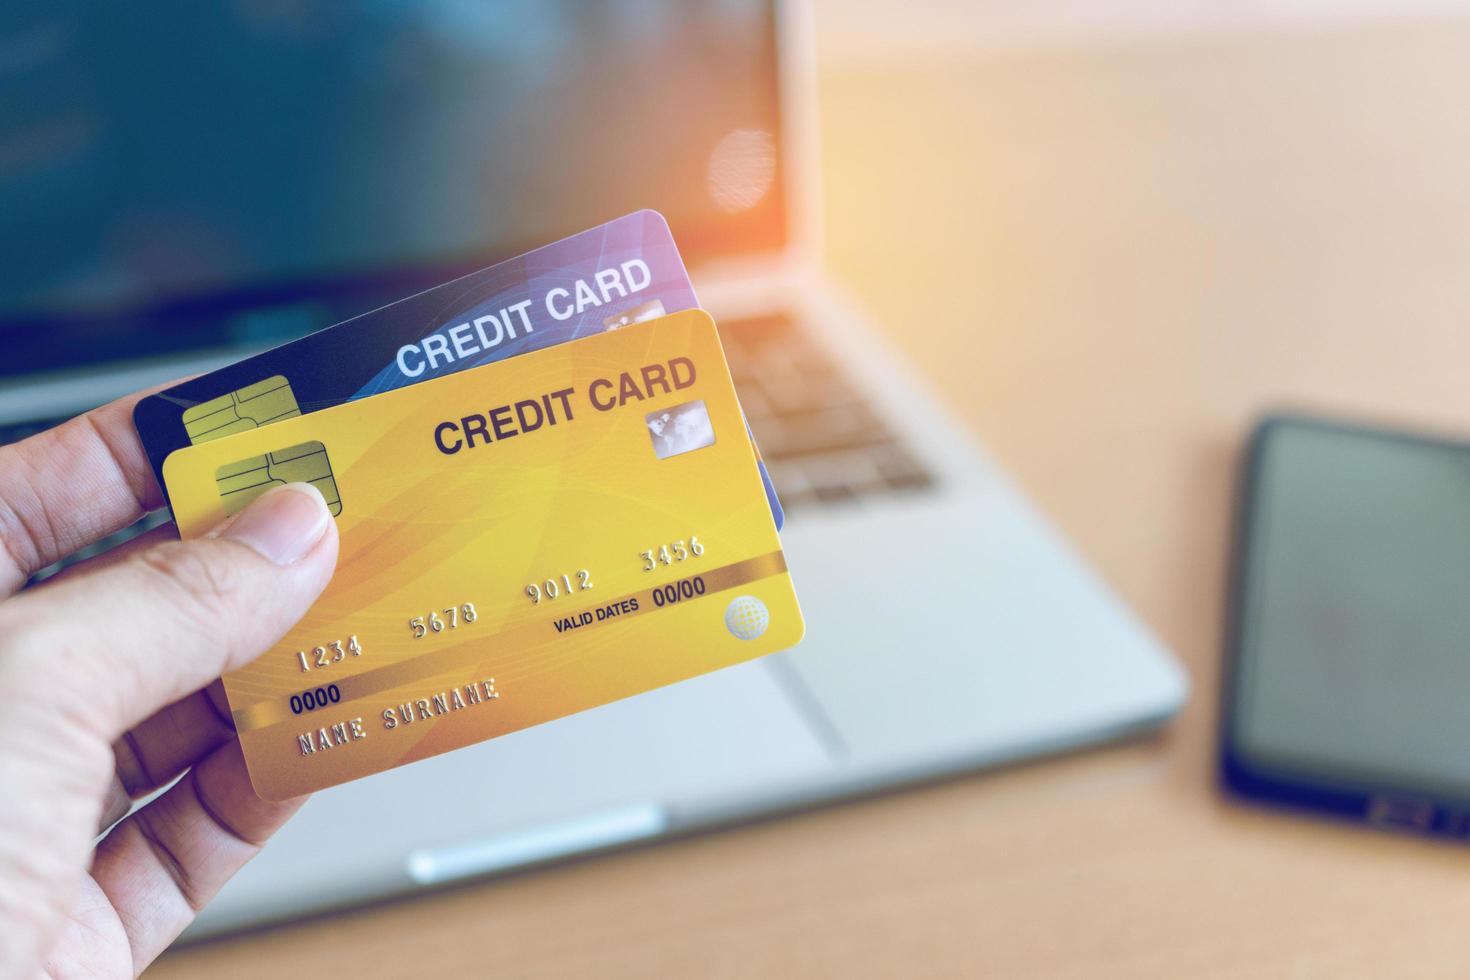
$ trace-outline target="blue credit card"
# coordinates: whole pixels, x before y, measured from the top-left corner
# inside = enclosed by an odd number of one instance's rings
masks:
[[[306,336],[142,399],[134,410],[135,425],[161,487],[163,462],[176,450],[268,424],[663,315],[698,307],[697,299],[665,219],[655,211],[642,210]],[[757,447],[760,472],[776,526],[782,528],[785,516]]]

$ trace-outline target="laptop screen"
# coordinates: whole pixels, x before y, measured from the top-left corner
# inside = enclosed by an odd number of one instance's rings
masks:
[[[236,342],[283,339],[641,207],[664,212],[690,265],[717,254],[778,248],[785,235],[777,143],[777,72],[772,9],[762,0],[511,0],[380,0],[352,5],[327,0],[170,0],[140,5],[60,2],[0,9],[0,306],[1,376]]]

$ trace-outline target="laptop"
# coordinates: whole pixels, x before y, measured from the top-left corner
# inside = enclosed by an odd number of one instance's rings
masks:
[[[106,5],[11,12],[0,21],[0,71],[17,94],[0,109],[0,227],[7,275],[0,282],[0,333],[10,354],[0,365],[0,426],[11,441],[136,388],[221,364],[633,209],[652,206],[667,215],[704,305],[716,316],[745,410],[788,514],[782,538],[808,621],[800,648],[319,793],[198,919],[194,937],[313,913],[1111,739],[1160,725],[1180,707],[1186,686],[1182,669],[1063,540],[849,299],[821,274],[810,29],[803,4],[744,0],[376,4],[202,4],[176,0],[151,5],[148,17]]]

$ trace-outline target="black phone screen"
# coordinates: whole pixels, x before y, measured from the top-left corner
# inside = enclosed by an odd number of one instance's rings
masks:
[[[1440,807],[1470,809],[1470,446],[1301,419],[1277,418],[1260,426],[1254,441],[1243,493],[1235,574],[1232,679],[1227,693],[1226,766],[1234,782],[1260,794],[1335,801],[1341,810],[1386,793]]]

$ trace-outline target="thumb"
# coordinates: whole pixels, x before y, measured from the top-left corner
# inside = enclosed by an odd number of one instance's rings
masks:
[[[107,739],[115,738],[163,706],[201,688],[220,675],[251,660],[273,645],[300,619],[331,578],[337,557],[337,529],[319,492],[309,484],[292,484],[272,489],[204,538],[163,544],[117,564],[31,591],[0,606],[0,632],[8,659],[30,661],[37,675],[54,679],[34,695],[51,698],[56,708],[86,719]]]

